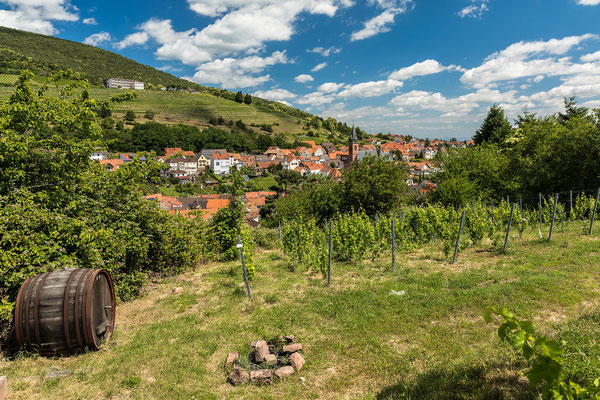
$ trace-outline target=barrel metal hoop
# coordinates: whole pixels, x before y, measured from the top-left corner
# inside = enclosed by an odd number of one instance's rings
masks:
[[[78,342],[80,349],[85,349],[85,344],[82,339],[80,325],[80,308],[82,304],[79,300],[79,296],[81,291],[81,285],[84,280],[84,278],[89,272],[89,270],[81,269],[82,272],[78,278],[74,303],[75,311],[75,320],[76,334]]]
[[[115,321],[116,313],[116,307],[114,289],[113,283],[110,274],[107,270],[102,269],[101,272],[105,274],[108,282],[110,295],[111,299],[111,318],[109,330],[109,333],[112,334],[114,330]]]
[[[15,322],[14,324],[15,328],[15,332],[17,343],[19,347],[24,347],[23,326],[23,296],[24,298],[28,287],[33,279],[33,277],[29,277],[23,284],[21,288],[18,293],[15,306]]]
[[[85,305],[84,310],[83,316],[84,330],[88,346],[91,350],[95,350],[99,349],[94,331],[94,327],[92,327],[91,305],[93,296],[92,292],[94,281],[101,271],[100,269],[95,269],[88,279],[87,279],[85,291],[84,290],[85,301],[82,303]]]
[[[28,350],[32,350],[31,344],[30,319],[31,298],[35,284],[39,282],[39,276],[31,278],[32,280],[28,286],[25,295],[25,306],[26,304],[25,313],[25,340],[24,345]]]
[[[37,288],[36,295],[34,301],[34,331],[38,347],[41,351],[41,342],[39,328],[39,301],[41,290],[44,285],[46,280],[50,274],[50,272],[48,272],[43,275],[39,284]]]
[[[64,330],[65,338],[69,352],[73,353],[73,347],[71,341],[70,333],[69,328],[69,298],[71,285],[77,271],[75,268],[70,274],[65,286],[64,300],[63,305],[63,316]],[[77,323],[77,321],[74,322]]]

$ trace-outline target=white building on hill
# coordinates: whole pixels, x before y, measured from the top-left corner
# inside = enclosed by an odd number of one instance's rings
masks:
[[[123,88],[140,90],[144,90],[144,83],[138,81],[130,80],[115,78],[111,78],[106,80],[105,78],[104,83],[107,88]]]

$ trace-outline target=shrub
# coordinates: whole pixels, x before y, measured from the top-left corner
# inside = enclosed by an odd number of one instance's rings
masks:
[[[279,247],[279,230],[259,227],[260,228],[253,229],[252,233],[254,241],[260,248],[269,250]]]
[[[124,120],[128,122],[131,122],[135,121],[136,117],[136,113],[131,110],[129,110],[125,113],[124,118]]]

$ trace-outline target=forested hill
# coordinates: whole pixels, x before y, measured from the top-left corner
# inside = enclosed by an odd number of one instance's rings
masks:
[[[319,143],[323,141],[345,142],[351,131],[350,127],[331,118],[325,119],[280,103],[251,97],[221,89],[204,86],[182,79],[114,53],[89,45],[34,33],[0,27],[0,100],[7,99],[18,76],[24,70],[29,70],[36,76],[33,83],[42,84],[46,77],[57,71],[70,69],[78,73],[96,87],[92,89],[90,94],[93,99],[102,101],[113,95],[119,89],[109,90],[103,88],[103,79],[112,78],[134,79],[144,82],[148,90],[140,91],[136,100],[115,106],[113,117],[123,117],[127,111],[133,111],[140,117],[149,113],[153,114],[157,122],[172,124],[181,123],[201,127],[216,126],[228,132],[236,131],[234,124],[247,125],[249,133],[284,134],[290,141],[307,136]],[[162,86],[180,89],[191,89],[192,93],[185,91],[164,92],[157,89]],[[356,127],[359,138],[366,136],[366,132]]]
[[[96,47],[58,38],[8,28],[0,27],[0,71],[5,74],[17,74],[24,69],[28,69],[39,75],[46,75],[56,70],[65,69],[72,69],[78,72],[91,83],[95,85],[102,85],[102,80],[106,78],[115,77],[138,80],[155,85],[192,87],[200,90],[200,86],[114,53]]]

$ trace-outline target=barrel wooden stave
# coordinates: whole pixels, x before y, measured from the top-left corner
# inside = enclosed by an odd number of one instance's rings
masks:
[[[108,272],[104,270],[82,269],[67,269],[44,274],[27,280],[22,286],[18,296],[15,317],[17,340],[20,346],[32,350],[39,350],[41,354],[48,355],[74,353],[86,349],[97,350],[105,339],[111,334],[114,328],[114,292]],[[95,329],[98,325],[102,325],[98,334]],[[101,315],[98,310],[106,310]],[[103,294],[99,299],[97,293]]]

